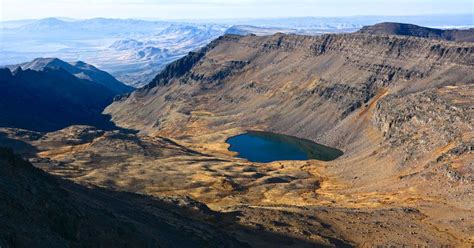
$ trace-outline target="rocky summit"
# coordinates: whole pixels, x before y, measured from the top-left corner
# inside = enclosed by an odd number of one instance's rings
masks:
[[[466,247],[473,246],[474,185],[473,120],[474,88],[474,43],[416,34],[368,32],[366,27],[362,32],[313,36],[279,33],[268,36],[227,34],[165,67],[149,84],[131,93],[120,95],[104,111],[120,129],[105,129],[81,122],[58,130],[32,130],[12,125],[0,129],[0,143],[29,161],[24,161],[10,151],[0,150],[0,184],[25,186],[6,187],[1,216],[11,216],[4,221],[9,232],[0,237],[1,246],[28,246],[47,236],[59,246],[84,244],[92,246],[235,247],[371,247],[383,246]],[[293,136],[340,150],[342,155],[330,161],[311,160],[289,160],[264,163],[247,161],[229,150],[228,138],[250,131],[270,132]],[[38,240],[14,228],[25,223],[28,217]],[[88,230],[101,230],[102,225],[113,231],[93,237]],[[37,213],[36,217],[20,216],[18,208]],[[43,204],[43,195],[51,195],[55,204]],[[22,199],[21,194],[39,203],[32,206]]]
[[[401,23],[386,22],[373,25],[369,26],[365,26],[357,32],[362,33],[380,35],[398,35],[419,37],[426,38],[443,40],[465,42],[474,42],[474,28],[464,29],[441,29],[424,27],[416,25]]]

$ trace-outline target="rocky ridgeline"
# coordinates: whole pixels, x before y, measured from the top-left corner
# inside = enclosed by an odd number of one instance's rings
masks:
[[[470,44],[461,44],[423,39],[414,37],[386,36],[376,36],[361,34],[310,36],[276,34],[270,38],[266,37],[226,35],[214,41],[206,47],[183,58],[171,64],[146,87],[146,91],[158,85],[163,85],[179,78],[182,83],[198,82],[205,83],[219,83],[232,76],[241,73],[254,66],[252,59],[257,59],[265,53],[280,52],[288,53],[301,52],[307,57],[330,56],[338,53],[345,57],[345,64],[355,67],[359,70],[370,73],[369,77],[359,85],[353,86],[344,82],[339,82],[331,78],[322,78],[323,83],[312,89],[311,93],[339,103],[343,118],[369,101],[380,89],[388,86],[393,82],[399,81],[420,80],[434,73],[442,66],[451,63],[458,65],[474,65],[474,46]],[[237,43],[257,50],[256,54],[250,60],[240,61],[206,61],[217,65],[204,72],[193,69],[207,60],[206,54],[218,46],[224,45],[228,46]],[[408,68],[399,61],[423,61],[423,64]],[[380,61],[380,56],[386,59]],[[144,94],[137,91],[137,95]]]
[[[215,40],[205,47],[171,64],[146,87],[109,106],[106,110],[116,122],[128,128],[162,130],[178,124],[180,131],[184,131],[190,110],[196,108],[217,113],[223,116],[231,113],[240,114],[246,117],[233,122],[233,126],[244,126],[264,125],[273,131],[320,140],[329,144],[345,146],[351,141],[323,135],[350,116],[370,103],[377,95],[386,90],[392,94],[406,95],[448,85],[473,84],[474,44],[425,39],[415,37],[360,34],[333,34],[318,36],[286,35],[281,33],[271,36],[249,36],[226,35]],[[209,127],[221,126],[232,118],[209,120]],[[339,127],[349,132],[352,127]],[[295,126],[294,118],[301,118]]]
[[[313,44],[311,49],[316,56],[322,56],[326,53],[339,52],[343,53],[347,63],[361,71],[367,72],[371,75],[363,82],[355,87],[349,85],[345,82],[337,83],[329,78],[326,85],[321,85],[315,90],[320,96],[343,104],[341,118],[345,117],[368,102],[382,89],[389,87],[395,83],[422,80],[435,73],[441,67],[449,63],[461,65],[472,65],[474,61],[472,44],[465,46],[458,46],[446,43],[438,43],[418,38],[386,37],[372,37],[353,35],[328,35],[327,38]],[[409,69],[403,64],[399,61],[424,61]],[[386,58],[379,62],[380,57]]]
[[[293,52],[298,50],[302,50],[306,52],[308,56],[317,56],[332,52],[346,52],[350,55],[358,55],[363,57],[387,55],[393,58],[402,59],[414,58],[435,59],[440,63],[447,62],[453,62],[459,64],[473,65],[474,59],[472,55],[474,48],[470,43],[455,43],[432,40],[414,37],[390,36],[377,36],[362,34],[330,34],[319,36],[310,36],[294,35],[276,34],[270,39],[255,37],[255,42],[246,42],[247,46],[260,48],[263,51],[279,50],[285,52]],[[220,40],[223,41],[235,41],[234,37],[227,37]]]
[[[383,55],[396,59],[406,59],[421,58],[429,60],[432,59],[437,60],[437,64],[446,63],[452,63],[470,65],[474,64],[474,47],[470,44],[455,44],[447,42],[436,42],[429,40],[414,37],[386,36],[374,36],[362,34],[348,34],[344,35],[330,34],[318,36],[287,35],[279,33],[273,36],[269,39],[266,37],[259,37],[250,35],[245,38],[237,35],[224,35],[210,43],[209,45],[195,52],[190,52],[189,55],[170,64],[159,74],[155,78],[146,88],[150,88],[160,84],[165,84],[174,77],[183,76],[209,52],[217,46],[223,44],[236,43],[245,44],[246,46],[259,49],[261,53],[277,50],[281,52],[285,52],[304,51],[307,56],[318,56],[332,52],[342,52],[347,53],[346,58],[353,62],[359,62],[356,57],[376,57]],[[417,73],[412,72],[404,72],[409,76]],[[235,67],[242,67],[241,63],[235,63]],[[376,66],[384,68],[384,65],[374,65]],[[396,70],[402,70],[402,68],[392,68]],[[240,61],[248,65],[248,62]]]
[[[365,26],[357,32],[361,33],[377,35],[396,35],[411,36],[428,38],[453,41],[470,42],[474,42],[474,29],[440,29],[423,27],[411,24],[389,22],[385,22],[370,26]]]
[[[213,41],[206,46],[196,51],[190,53],[186,56],[168,65],[148,84],[144,88],[145,91],[158,85],[164,85],[168,84],[171,79],[185,75],[194,66],[205,56],[207,52],[214,48],[221,42],[225,40],[231,39],[232,35],[223,36]]]

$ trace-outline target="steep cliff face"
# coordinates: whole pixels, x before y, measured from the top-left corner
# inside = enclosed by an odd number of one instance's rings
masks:
[[[259,126],[271,130],[310,138],[343,148],[349,145],[350,140],[339,137],[333,132],[336,128],[357,131],[345,120],[359,110],[366,108],[369,103],[382,93],[405,95],[431,88],[449,85],[473,84],[474,46],[470,43],[461,44],[408,37],[390,36],[376,36],[359,34],[337,35],[327,35],[315,37],[278,34],[266,37],[226,35],[218,39],[205,48],[170,65],[145,88],[109,106],[105,112],[112,114],[114,121],[121,125],[146,131],[170,134],[177,136],[185,134],[196,119],[191,112],[197,110],[211,112],[214,117],[199,120],[209,129],[216,129],[233,127],[248,128]]]

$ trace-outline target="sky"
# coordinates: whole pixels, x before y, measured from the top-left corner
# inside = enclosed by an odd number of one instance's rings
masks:
[[[240,0],[0,0],[0,20],[35,19],[49,17],[67,17],[81,19],[98,17],[119,18],[129,18],[180,19],[212,19],[245,18],[298,17],[305,16],[345,16],[368,15],[418,15],[474,13],[474,0],[401,0],[395,1],[377,0]]]

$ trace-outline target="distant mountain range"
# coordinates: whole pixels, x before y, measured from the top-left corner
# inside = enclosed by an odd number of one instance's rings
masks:
[[[440,28],[453,28],[472,27],[474,24],[472,20],[472,14],[467,11],[465,14],[440,14],[430,15],[408,16],[357,16],[335,17],[298,17],[276,18],[250,18],[246,19],[200,20],[194,20],[195,23],[208,23],[223,24],[231,26],[236,25],[263,27],[298,29],[302,30],[307,29],[335,32],[346,31],[355,31],[364,26],[385,22],[411,23],[417,25]]]
[[[365,26],[358,32],[361,33],[377,35],[393,35],[412,36],[424,38],[437,39],[452,41],[459,41],[474,42],[474,28],[467,29],[463,30],[455,29],[447,29],[445,30],[441,29],[429,28],[410,24],[396,23],[387,22],[369,26]]]
[[[189,52],[203,46],[224,33],[228,26],[224,25],[183,23],[158,21],[150,21],[127,19],[113,19],[99,18],[84,20],[64,20],[56,18],[47,18],[39,20],[32,20],[1,23],[2,28],[2,46],[0,50],[3,65],[14,64],[33,59],[33,57],[60,57],[70,61],[78,60],[87,61],[112,74],[119,80],[135,87],[139,87],[147,83],[167,64],[185,55]]]
[[[31,35],[35,36],[40,31],[49,34],[72,34],[74,35],[79,34],[97,38],[107,36],[120,34],[155,31],[168,23],[164,22],[156,21],[153,22],[141,20],[129,19],[119,19],[97,18],[82,20],[65,20],[52,17],[33,21],[35,22],[28,22],[24,25],[17,27],[18,31],[23,32],[32,32]]]
[[[311,35],[321,35],[327,33],[346,33],[353,32],[359,29],[360,27],[359,25],[355,25],[351,27],[346,27],[342,24],[339,29],[339,27],[323,27],[301,28],[302,29],[296,28],[272,27],[263,27],[248,25],[236,25],[229,28],[225,31],[225,34],[248,35],[253,34],[258,36],[262,36],[271,35],[278,33],[292,34]]]
[[[302,31],[297,29],[281,28],[271,28],[260,27],[248,25],[236,25],[231,27],[225,31],[225,34],[246,35],[248,35],[252,34],[260,36],[267,35],[271,35],[279,32],[282,33],[302,33]]]
[[[99,68],[107,71],[119,80],[135,87],[140,87],[151,81],[156,74],[168,64],[207,44],[211,41],[224,34],[241,34],[271,35],[277,33],[317,35],[325,33],[341,33],[354,32],[364,26],[387,21],[399,21],[432,27],[461,27],[472,26],[472,15],[464,15],[406,16],[384,16],[326,17],[271,18],[259,19],[172,21],[98,18],[82,20],[74,20],[63,18],[48,18],[37,20],[27,20],[0,22],[0,27],[2,31],[2,44],[0,51],[2,58],[1,65],[15,64],[31,60],[37,57],[58,57],[71,61],[82,60],[94,64]]]
[[[110,68],[106,66],[105,68],[113,73],[119,79],[137,87],[142,86],[152,80],[155,75],[167,64],[185,55],[189,52],[204,46],[214,39],[223,34],[226,28],[222,26],[210,25],[172,24],[157,33],[152,33],[148,36],[138,37],[134,39],[121,39],[116,41],[107,48],[120,55],[120,61],[125,65],[119,68],[114,65]]]
[[[130,92],[132,88],[121,83],[107,73],[83,62],[78,62],[71,64],[55,58],[39,58],[30,62],[10,67],[12,71],[8,68],[0,69],[0,105],[2,110],[0,114],[0,127],[16,127],[39,131],[50,131],[60,129],[73,124],[84,124],[97,126],[107,129],[113,127],[106,116],[102,115],[102,110],[111,103],[115,95]]]

